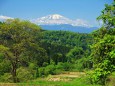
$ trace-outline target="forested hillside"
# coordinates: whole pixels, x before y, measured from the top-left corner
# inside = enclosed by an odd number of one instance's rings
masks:
[[[56,60],[57,62],[58,61],[59,58],[59,63],[60,62],[65,62],[69,61],[67,55],[69,54],[73,54],[73,59],[81,58],[82,57],[81,55],[85,56],[85,54],[89,55],[90,54],[90,50],[89,45],[91,45],[93,43],[93,39],[91,35],[89,34],[76,33],[65,31],[45,31],[43,32],[44,36],[41,42],[42,46],[47,52],[49,59],[51,58]],[[60,56],[62,56],[58,58],[58,54]],[[78,54],[79,52],[79,56],[77,56]],[[56,65],[57,63],[56,61]]]

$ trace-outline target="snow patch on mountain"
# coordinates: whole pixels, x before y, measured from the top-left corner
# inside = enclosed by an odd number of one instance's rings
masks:
[[[31,20],[31,22],[35,23],[39,25],[54,25],[65,24],[69,24],[73,26],[78,26],[87,27],[91,27],[91,26],[87,21],[80,19],[72,20],[61,15],[57,14],[52,14],[54,15],[50,15],[43,17]]]

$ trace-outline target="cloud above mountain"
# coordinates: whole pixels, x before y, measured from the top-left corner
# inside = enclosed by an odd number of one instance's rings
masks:
[[[31,20],[31,22],[35,23],[39,25],[53,25],[58,24],[56,25],[63,24],[69,24],[73,26],[80,26],[87,27],[91,27],[91,26],[88,22],[88,21],[80,19],[73,20],[65,17],[61,15],[57,14],[52,14],[54,15],[50,15],[43,17]]]
[[[0,21],[3,21],[9,19],[14,19],[14,18],[6,16],[0,15]]]

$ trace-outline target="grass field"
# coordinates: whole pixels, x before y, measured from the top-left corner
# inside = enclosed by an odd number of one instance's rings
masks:
[[[0,86],[100,86],[98,85],[91,85],[90,82],[88,82],[87,78],[85,73],[81,72],[65,72],[65,73],[57,75],[49,75],[48,77],[40,78],[39,78],[35,80],[24,83],[16,83],[18,84],[10,83],[1,83]]]
[[[15,83],[17,84],[11,83],[0,83],[0,86],[102,86],[100,85],[94,85],[90,84],[90,83],[85,73],[83,72],[64,72],[63,74],[55,75],[50,75],[46,77],[36,79],[36,80],[29,81],[25,83]],[[115,86],[115,72],[110,76],[109,77],[108,81],[106,85],[107,86]]]

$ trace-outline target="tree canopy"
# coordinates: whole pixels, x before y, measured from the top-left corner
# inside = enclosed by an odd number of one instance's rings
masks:
[[[24,58],[25,54],[28,58],[29,57],[29,53],[28,56],[26,53],[30,51],[29,47],[30,48],[31,48],[35,49],[36,47],[36,51],[41,51],[38,49],[39,47],[40,46],[36,45],[36,39],[35,41],[37,35],[41,32],[41,28],[36,25],[31,23],[27,21],[22,21],[18,19],[14,19],[12,20],[7,20],[6,22],[2,22],[4,23],[0,25],[0,54],[1,52],[4,56],[6,58],[10,61],[11,65],[11,72],[14,82],[15,82],[19,81],[17,80],[16,71],[18,67],[19,63],[21,63],[22,58]],[[35,53],[34,55],[36,55],[36,53],[37,53],[39,52],[34,52]],[[31,59],[32,57],[36,57],[32,55]]]

